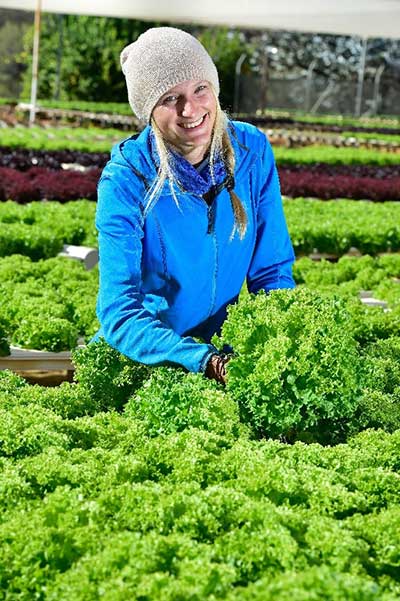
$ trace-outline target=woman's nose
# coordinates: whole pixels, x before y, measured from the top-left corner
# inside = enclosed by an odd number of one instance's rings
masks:
[[[185,98],[184,100],[183,98],[182,109],[182,116],[186,116],[187,117],[193,115],[195,111],[194,103],[193,102],[190,98]]]

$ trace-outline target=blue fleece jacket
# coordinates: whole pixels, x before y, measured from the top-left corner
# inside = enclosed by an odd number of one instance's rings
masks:
[[[146,188],[156,176],[156,166],[152,151],[150,127],[115,146],[99,181],[96,225],[99,233],[100,279],[97,312],[101,327],[95,338],[103,337],[113,347],[132,359],[150,365],[180,365],[193,372],[203,371],[210,356],[215,350],[210,341],[213,334],[219,332],[227,313],[227,305],[235,302],[245,280],[250,292],[293,287],[292,266],[294,255],[283,211],[278,177],[271,147],[265,135],[252,125],[231,121],[231,138],[236,158],[234,190],[244,205],[248,220],[247,231],[242,241],[237,233],[231,238],[234,222],[234,216],[228,191],[224,187],[209,206],[196,190],[188,192],[177,188],[178,207],[166,184],[160,197],[150,211],[145,214]]]

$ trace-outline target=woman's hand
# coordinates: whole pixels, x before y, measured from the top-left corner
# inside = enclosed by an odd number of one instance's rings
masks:
[[[218,382],[225,385],[226,381],[226,370],[225,366],[229,359],[229,357],[223,355],[215,354],[212,355],[207,364],[204,374],[208,379],[214,379]]]

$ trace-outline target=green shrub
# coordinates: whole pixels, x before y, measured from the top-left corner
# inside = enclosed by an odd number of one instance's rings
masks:
[[[351,326],[354,332],[354,336],[361,346],[365,346],[380,339],[384,339],[400,335],[400,307],[395,308],[389,312],[380,307],[367,306],[361,303],[358,299],[347,301],[347,308],[351,322]]]
[[[75,378],[87,392],[90,398],[102,409],[121,409],[127,400],[142,384],[149,374],[149,368],[133,361],[123,355],[108,345],[102,338],[101,340],[91,343],[86,347],[75,349],[72,356],[75,367]]]
[[[355,340],[344,301],[334,297],[325,297],[306,289],[272,291],[267,295],[262,291],[255,295],[244,296],[237,305],[231,307],[220,338],[216,340],[217,344],[225,343],[233,347],[235,354],[228,364],[227,389],[240,404],[244,417],[258,433],[267,436],[285,436],[291,439],[302,437],[307,431],[307,438],[332,441],[335,437],[335,430],[342,420],[346,420],[353,415],[360,397],[360,362],[357,344]]]
[[[3,324],[0,321],[0,356],[6,356],[10,354],[10,349],[8,341],[7,331]]]
[[[39,349],[48,351],[57,352],[67,349],[72,349],[76,347],[78,335],[78,331],[76,327],[67,320],[62,318],[53,317],[46,319],[41,316],[27,316],[21,320],[19,325],[13,334],[13,341],[19,346],[32,349]]]
[[[0,370],[0,397],[2,400],[4,395],[10,395],[10,398],[14,398],[14,405],[15,403],[15,398],[20,394],[21,390],[25,389],[29,386],[26,380],[20,376],[9,370]],[[3,405],[3,399],[2,402]]]
[[[366,428],[382,428],[390,432],[400,428],[400,337],[394,337],[380,340],[366,347],[364,360],[365,386],[359,409],[359,424]]]
[[[202,374],[189,374],[180,369],[159,367],[152,370],[149,378],[127,403],[125,412],[142,421],[147,431],[151,436],[181,431],[188,427],[194,427],[214,432],[218,434],[237,437],[240,433],[244,433],[244,427],[240,425],[238,408],[236,402],[215,383],[205,379]]]
[[[63,257],[59,257],[33,262],[29,258],[19,255],[14,255],[0,259],[0,293],[2,300],[0,311],[0,319],[9,335],[9,340],[11,344],[39,350],[61,351],[76,347],[78,336],[90,339],[98,328],[95,306],[98,275],[97,269],[88,272],[80,262]]]
[[[16,405],[25,405],[34,404],[51,410],[58,415],[64,418],[75,418],[80,416],[91,415],[97,413],[99,409],[97,404],[93,402],[83,387],[78,384],[66,382],[62,382],[59,386],[51,387],[45,387],[38,385],[33,385],[25,386],[15,393],[9,392],[7,398],[0,391],[0,397],[2,400],[2,407],[6,406],[10,408]]]
[[[364,576],[350,573],[341,573],[327,566],[312,566],[302,570],[288,572],[272,580],[266,577],[247,587],[239,587],[231,594],[226,597],[227,601],[345,601],[396,601],[396,596],[385,592],[371,579]]]
[[[52,411],[36,405],[32,404],[28,407],[16,405],[13,409],[0,409],[0,456],[8,457],[19,458],[39,453],[44,449],[51,446],[65,448],[70,448],[68,437],[63,430],[63,420]]]
[[[43,229],[39,224],[29,225],[21,223],[0,223],[0,256],[4,256],[12,254],[20,254],[28,256],[33,260],[37,260],[41,258],[46,258],[54,256],[62,250],[63,244],[63,235],[54,228]]]

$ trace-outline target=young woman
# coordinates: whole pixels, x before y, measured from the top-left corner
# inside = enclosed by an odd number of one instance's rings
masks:
[[[219,80],[215,65],[203,46],[191,35],[175,27],[151,28],[121,52],[121,62],[132,110],[146,125],[142,132],[116,145],[99,181],[96,223],[99,232],[100,282],[98,301],[98,315],[101,326],[96,338],[103,337],[113,347],[134,360],[150,365],[176,365],[224,382],[226,358],[211,344],[211,337],[219,332],[227,313],[227,306],[235,302],[245,280],[250,292],[294,287],[292,268],[294,255],[283,212],[278,178],[273,154],[266,136],[255,127],[244,123],[229,121],[218,102]]]

